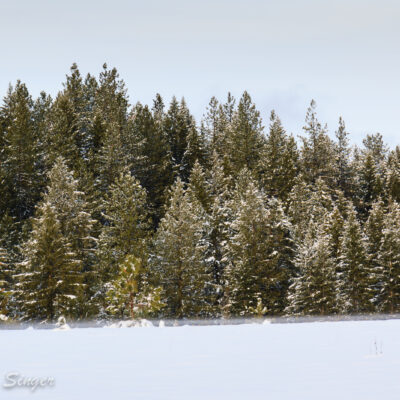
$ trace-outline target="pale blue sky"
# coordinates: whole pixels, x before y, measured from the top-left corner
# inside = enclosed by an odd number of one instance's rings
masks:
[[[338,117],[342,115],[355,143],[359,143],[366,133],[381,132],[390,146],[400,143],[399,115],[400,109],[400,2],[393,0],[283,0],[275,1],[241,0],[204,0],[200,1],[168,0],[129,1],[75,0],[65,1],[47,0],[0,0],[0,92],[3,97],[9,83],[21,78],[35,97],[41,89],[56,95],[71,64],[76,61],[83,73],[98,73],[104,61],[117,68],[128,86],[131,103],[139,101],[150,104],[156,92],[160,92],[168,103],[173,94],[179,97],[184,95],[194,115],[199,120],[212,94],[223,100],[229,90],[238,98],[244,89],[249,91],[261,112],[266,125],[271,108],[275,108],[289,132],[300,135],[307,107],[312,97],[317,101],[320,120],[327,123],[332,135],[336,128]]]

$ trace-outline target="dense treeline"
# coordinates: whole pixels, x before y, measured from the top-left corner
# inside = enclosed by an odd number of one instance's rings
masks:
[[[277,115],[272,111],[268,127],[264,126],[259,112],[246,91],[238,101],[229,94],[225,103],[212,98],[200,125],[196,123],[185,102],[174,98],[167,107],[159,94],[151,105],[129,104],[125,87],[116,70],[104,67],[98,78],[91,75],[83,78],[75,64],[55,100],[43,92],[34,100],[22,82],[9,88],[0,110],[0,313],[3,318],[41,320],[53,320],[62,315],[75,319],[93,318],[158,316],[172,318],[262,315],[400,312],[400,148],[391,151],[384,143],[381,134],[367,135],[361,148],[350,147],[344,121],[340,118],[334,141],[327,134],[327,129],[318,121],[314,101],[309,107],[300,142],[286,133]]]

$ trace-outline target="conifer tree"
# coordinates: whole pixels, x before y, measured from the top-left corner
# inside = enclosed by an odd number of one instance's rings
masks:
[[[367,265],[367,258],[366,239],[362,231],[353,207],[349,204],[348,211],[348,216],[344,226],[343,236],[341,244],[340,269],[344,272],[340,277],[342,284],[340,290],[340,295],[343,302],[343,311],[353,313],[362,313],[371,311],[372,305],[372,295],[369,282],[370,276]]]
[[[166,307],[162,311],[165,316],[178,318],[200,316],[207,316],[210,305],[205,295],[206,285],[209,279],[204,262],[204,212],[200,204],[185,193],[183,182],[178,178],[172,189],[169,206],[165,215],[161,222],[155,237],[152,260],[153,278],[155,286],[161,285],[163,289],[162,300],[166,303]]]
[[[48,132],[46,137],[47,143],[47,165],[52,166],[58,156],[62,156],[66,161],[69,166],[80,172],[80,169],[84,167],[84,161],[87,161],[92,145],[92,133],[91,124],[93,105],[93,99],[87,95],[88,88],[82,78],[79,69],[75,63],[70,67],[71,74],[67,76],[64,85],[64,90],[58,93],[49,113],[47,122]]]
[[[299,240],[304,237],[306,231],[310,229],[310,225],[314,225],[314,234],[316,234],[318,226],[322,224],[327,212],[331,212],[333,208],[333,203],[331,194],[329,189],[325,184],[321,177],[314,185],[306,184],[300,175],[295,181],[296,182],[289,196],[288,214],[294,227],[294,236]]]
[[[99,238],[97,254],[101,269],[102,281],[104,283],[117,274],[119,266],[129,254],[141,258],[146,245],[145,241],[149,233],[150,224],[146,202],[146,192],[139,183],[127,170],[122,173],[119,176],[111,186],[109,193],[105,196],[102,206],[104,213],[103,217],[105,221]]]
[[[48,200],[40,204],[37,210],[30,239],[24,244],[22,252],[24,256],[24,260],[20,265],[21,272],[14,277],[18,283],[16,293],[20,303],[21,317],[25,319],[45,320],[52,321],[60,316],[78,317],[78,298],[82,296],[84,288],[81,262],[78,258],[66,236],[62,232],[61,224],[58,218],[58,213],[55,208]]]
[[[267,308],[269,314],[278,314],[283,311],[285,297],[290,270],[290,227],[285,217],[281,204],[275,199],[270,201],[268,205],[264,194],[258,190],[254,182],[250,182],[246,190],[242,195],[236,196],[238,203],[234,208],[235,216],[231,225],[232,235],[228,245],[228,255],[230,259],[227,288],[231,306],[231,315],[245,315],[250,308],[256,307],[260,298],[263,306]]]
[[[191,172],[188,187],[188,195],[192,197],[192,199],[198,201],[206,212],[208,213],[210,212],[211,202],[212,201],[209,184],[207,181],[205,173],[202,167],[198,161],[196,161]]]
[[[96,187],[103,196],[109,187],[128,164],[127,137],[129,133],[127,126],[129,104],[124,81],[119,79],[119,75],[116,69],[109,69],[105,63],[99,77],[98,87],[95,93],[92,122],[94,128],[96,140],[99,144],[97,153],[93,157],[93,163],[95,166],[95,181]]]
[[[259,167],[260,180],[267,195],[271,196],[275,196],[285,201],[294,184],[294,180],[298,171],[298,157],[296,145],[293,137],[288,137],[285,132],[277,115],[272,110],[270,120],[271,122],[268,137],[267,135],[266,143],[263,149]]]
[[[230,305],[224,301],[228,299],[224,292],[226,280],[225,273],[229,262],[227,254],[227,243],[230,231],[230,224],[233,219],[233,211],[231,207],[232,197],[231,189],[232,183],[231,177],[225,175],[223,163],[215,151],[212,158],[212,166],[208,185],[205,186],[204,204],[209,206],[204,206],[208,211],[206,224],[205,259],[207,270],[211,272],[211,281],[213,284],[209,289],[209,295],[214,299],[214,315],[226,314],[229,310],[225,308]]]
[[[228,123],[228,117],[225,113],[223,105],[219,104],[218,100],[214,97],[212,97],[209,103],[205,117],[202,124],[202,129],[209,147],[209,155],[211,155],[215,152],[221,157],[225,156],[226,148],[226,139]]]
[[[383,236],[385,212],[385,207],[381,199],[373,203],[368,219],[365,224],[364,229],[367,239],[367,252],[368,270],[370,271],[369,284],[371,292],[374,307],[378,306],[379,298],[379,294],[382,289],[382,267],[380,258]]]
[[[289,290],[288,303],[286,310],[287,314],[304,315],[328,315],[336,313],[338,309],[337,304],[337,280],[334,260],[331,255],[332,251],[330,245],[329,237],[320,229],[316,237],[312,231],[305,234],[305,239],[297,244],[296,254],[294,263],[297,271],[297,275],[293,280]]]
[[[203,157],[203,148],[202,141],[198,134],[193,116],[190,113],[183,98],[179,104],[174,96],[168,111],[165,116],[163,125],[170,148],[175,172],[180,176],[182,180],[187,181],[189,177],[191,169],[197,159],[201,160]]]
[[[396,145],[396,149],[389,154],[388,159],[386,164],[385,179],[385,185],[384,183],[386,197],[392,198],[392,199],[400,203],[400,147]]]
[[[10,294],[10,273],[8,265],[8,259],[6,250],[0,247],[0,314],[4,316],[7,314],[7,305]]]
[[[250,95],[246,92],[244,92],[239,102],[237,109],[233,114],[229,129],[227,140],[227,148],[231,171],[236,175],[244,168],[246,168],[252,171],[256,171],[260,157],[260,152],[264,145],[265,139],[262,134],[263,130],[262,123],[260,115],[251,99]]]
[[[73,177],[73,173],[67,166],[63,159],[59,157],[48,175],[49,181],[49,185],[47,191],[43,197],[43,201],[48,203],[54,208],[58,220],[60,224],[60,229],[62,234],[67,237],[72,249],[76,254],[82,264],[85,271],[89,271],[90,267],[93,263],[95,239],[91,235],[93,226],[95,222],[90,215],[90,204],[87,202],[85,194],[79,190],[79,182]]]
[[[352,173],[350,161],[350,157],[351,151],[349,145],[348,132],[346,131],[345,124],[342,118],[340,116],[339,121],[339,125],[338,129],[335,133],[336,139],[336,153],[335,162],[336,164],[335,169],[337,173],[336,182],[339,189],[346,195],[350,195],[351,191],[352,181]]]
[[[378,296],[378,309],[383,312],[390,313],[397,313],[400,309],[400,208],[399,204],[395,202],[390,202],[388,211],[384,217],[382,237],[382,241],[378,258],[381,268],[381,274],[379,274],[381,284],[381,290]]]
[[[161,118],[157,115],[154,117],[147,106],[143,106],[138,103],[132,111],[131,118],[129,122],[130,135],[128,146],[131,160],[130,163],[133,175],[137,178],[148,193],[148,202],[153,210],[153,214],[155,218],[155,223],[158,223],[162,213],[162,207],[166,201],[167,190],[173,182],[173,173],[169,146],[161,125],[162,121],[157,121],[155,118]]]
[[[383,180],[378,171],[378,167],[374,160],[373,151],[369,151],[362,154],[360,159],[357,160],[358,188],[357,197],[359,210],[365,221],[374,201],[376,201],[383,192]]]
[[[317,105],[313,99],[312,101],[306,115],[306,124],[303,128],[307,136],[302,138],[301,160],[302,170],[304,177],[308,183],[314,184],[318,178],[322,178],[329,187],[333,187],[335,176],[336,176],[334,162],[334,145],[326,133],[327,129],[321,125],[317,118],[315,109]]]
[[[335,261],[337,261],[340,255],[341,249],[341,244],[343,232],[344,224],[345,221],[341,212],[337,205],[335,204],[334,209],[326,214],[323,226],[324,234],[326,234],[328,238],[329,243],[329,247],[331,251],[331,258]],[[335,270],[338,271],[338,269]]]
[[[107,285],[107,304],[108,302],[107,311],[113,315],[117,315],[122,318],[127,316],[131,319],[135,319],[141,317],[147,317],[153,315],[159,311],[164,305],[161,301],[161,288],[154,288],[148,285],[141,259],[129,254],[120,266],[119,272],[115,279]]]
[[[29,236],[24,253],[24,261],[21,266],[27,265],[28,273],[30,268],[43,262],[44,267],[47,262],[53,262],[49,255],[44,261],[37,260],[31,262],[29,252],[38,253],[42,251],[39,247],[35,248],[35,238],[43,237],[42,245],[46,246],[53,228],[52,223],[56,225],[54,233],[56,239],[47,246],[54,246],[55,250],[64,243],[66,247],[66,263],[74,266],[76,275],[79,268],[79,279],[84,284],[93,283],[93,272],[95,239],[91,235],[92,228],[94,223],[89,212],[90,206],[87,202],[84,194],[78,190],[78,181],[74,179],[64,160],[60,157],[56,161],[48,175],[49,183],[48,189],[38,207],[36,214],[38,225],[42,219],[47,225],[45,231],[41,231],[37,225]],[[85,317],[91,311],[88,307],[87,301],[92,295],[93,286],[87,285],[84,290],[79,292],[80,296],[75,305],[75,317]],[[49,209],[52,213],[47,221],[44,212]],[[35,275],[35,279],[39,279],[40,275]],[[68,259],[70,253],[72,260]],[[51,313],[45,317],[51,317]]]
[[[18,81],[15,87],[10,86],[0,111],[2,124],[1,131],[2,150],[0,156],[0,190],[2,194],[0,204],[4,207],[1,211],[2,214],[8,213],[21,221],[31,216],[40,194],[42,181],[39,170],[36,164],[40,157],[35,125],[33,107],[33,101],[25,85]]]

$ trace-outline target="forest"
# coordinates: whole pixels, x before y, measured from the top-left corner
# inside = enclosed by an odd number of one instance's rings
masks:
[[[223,101],[212,97],[201,121],[195,121],[184,99],[173,98],[167,105],[158,93],[151,105],[130,104],[126,88],[116,69],[104,65],[99,76],[82,76],[74,63],[59,93],[53,98],[44,92],[34,99],[23,82],[17,81],[4,96],[0,112],[0,321],[53,321],[61,316],[74,320],[99,320],[132,318],[209,318],[390,313],[400,313],[400,147],[389,148],[380,133],[366,135],[361,146],[352,145],[343,119],[339,118],[335,134],[328,135],[327,127],[318,120],[315,101],[310,102],[302,132],[287,133],[276,112],[261,116],[247,91],[237,100],[229,93]]]

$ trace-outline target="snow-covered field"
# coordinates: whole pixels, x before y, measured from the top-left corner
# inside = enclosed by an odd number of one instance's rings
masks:
[[[155,399],[222,399],[309,400],[313,399],[386,400],[400,398],[400,320],[384,321],[322,322],[291,324],[255,324],[224,326],[188,326],[168,328],[92,328],[65,330],[28,330],[0,331],[0,375],[1,382],[0,399],[72,399],[85,400],[114,399],[118,400]],[[25,387],[3,388],[5,381],[4,375],[14,371],[25,377],[53,377],[56,383],[51,387],[38,388],[33,393]]]

